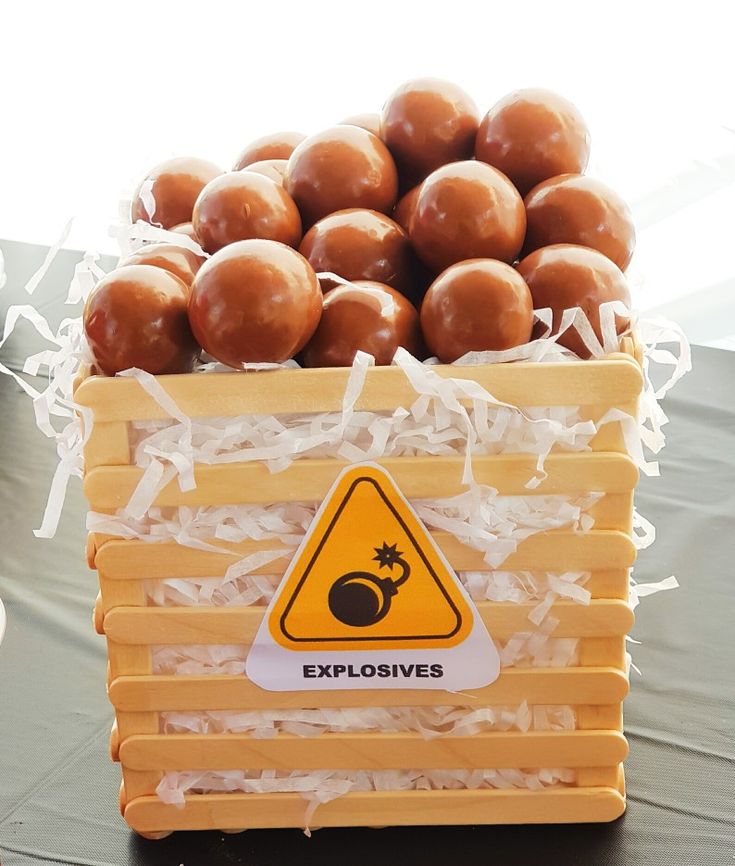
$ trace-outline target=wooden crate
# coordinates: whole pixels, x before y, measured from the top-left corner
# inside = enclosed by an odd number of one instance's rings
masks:
[[[620,424],[603,425],[586,453],[552,453],[546,461],[547,476],[533,492],[524,488],[536,462],[531,454],[484,456],[474,459],[475,476],[504,494],[605,493],[592,509],[596,528],[586,532],[557,530],[530,536],[502,566],[502,570],[590,571],[591,604],[558,601],[550,611],[559,621],[552,636],[580,638],[579,665],[566,668],[507,668],[492,685],[467,694],[409,690],[294,692],[265,692],[241,676],[172,676],[152,674],[151,646],[163,644],[245,644],[254,637],[264,608],[147,608],[143,582],[162,578],[221,576],[232,562],[274,542],[215,543],[221,552],[202,551],[167,542],[151,544],[106,536],[89,536],[88,561],[98,571],[101,592],[95,610],[95,628],[107,638],[109,653],[109,696],[116,713],[110,752],[122,765],[121,809],[127,822],[143,835],[158,836],[173,830],[302,826],[306,801],[297,793],[190,795],[183,810],[159,801],[154,791],[164,771],[207,769],[350,769],[564,767],[576,769],[576,784],[537,791],[485,789],[351,793],[318,807],[312,822],[319,826],[579,822],[610,821],[625,809],[622,763],[628,751],[622,731],[622,702],[628,689],[623,639],[634,621],[628,602],[628,573],[636,554],[631,537],[633,494],[639,473],[625,450]],[[264,740],[241,734],[159,734],[159,712],[170,710],[244,710],[252,708],[517,704],[524,700],[530,705],[573,705],[578,730],[483,733],[426,740],[418,733],[330,733],[310,739],[284,735]],[[580,405],[586,418],[597,420],[615,406],[635,415],[642,379],[637,347],[625,338],[620,352],[599,361],[434,368],[439,375],[476,380],[498,399],[517,406]],[[158,381],[190,417],[339,411],[349,370],[335,369],[163,376]],[[95,423],[86,448],[85,492],[93,510],[108,513],[126,504],[142,473],[130,463],[129,422],[167,417],[159,405],[132,379],[88,377],[76,389],[77,402],[94,410]],[[335,459],[300,460],[276,475],[257,463],[196,466],[197,489],[182,493],[174,482],[161,492],[157,505],[212,505],[322,500],[344,463]],[[462,456],[450,457],[407,457],[382,460],[408,499],[447,497],[461,492]],[[356,409],[377,411],[412,405],[416,395],[400,368],[371,368]],[[483,602],[476,605],[491,634],[501,639],[528,628],[529,604]],[[482,554],[443,532],[432,535],[456,571],[489,571]],[[286,569],[289,553],[262,568],[264,574]]]

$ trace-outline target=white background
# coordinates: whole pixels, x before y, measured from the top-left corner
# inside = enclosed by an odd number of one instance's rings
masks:
[[[70,215],[77,219],[66,247],[115,251],[107,232],[121,199],[148,168],[168,156],[192,154],[211,159],[227,169],[249,139],[281,128],[312,132],[357,112],[377,110],[394,87],[407,78],[425,74],[448,78],[467,88],[483,111],[510,89],[538,85],[557,90],[577,104],[587,118],[594,139],[590,171],[616,188],[632,205],[639,229],[639,247],[631,272],[635,301],[641,309],[659,308],[683,320],[697,340],[716,342],[735,335],[735,65],[729,3],[563,2],[358,2],[166,2],[5,2],[0,8],[0,238],[53,244]]]

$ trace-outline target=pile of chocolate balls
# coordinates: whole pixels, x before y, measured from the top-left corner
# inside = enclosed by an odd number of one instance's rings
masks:
[[[388,98],[380,114],[358,115],[308,137],[290,131],[265,136],[247,145],[228,172],[202,159],[178,157],[155,166],[142,180],[133,198],[131,217],[192,238],[206,255],[172,243],[149,243],[124,260],[95,286],[84,309],[84,329],[99,372],[110,375],[134,366],[154,374],[189,372],[203,354],[235,369],[256,362],[283,362],[291,358],[308,367],[350,366],[358,350],[372,354],[377,365],[390,364],[399,346],[421,359],[434,355],[447,364],[471,351],[502,350],[525,344],[541,334],[533,309],[552,308],[555,330],[565,309],[580,306],[600,338],[599,304],[613,299],[631,305],[624,272],[634,251],[635,233],[629,208],[613,190],[584,174],[590,151],[589,132],[577,108],[556,93],[538,89],[519,90],[503,97],[482,118],[473,100],[454,83],[429,78],[405,82]],[[583,358],[590,354],[575,329],[568,329],[558,341]],[[626,318],[617,316],[618,333],[627,326]]]

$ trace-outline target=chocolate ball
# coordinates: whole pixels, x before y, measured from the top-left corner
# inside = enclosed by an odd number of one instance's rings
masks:
[[[410,237],[416,251],[425,264],[437,272],[456,262],[472,258],[493,258],[513,263],[522,246],[526,224],[523,202],[517,191],[503,174],[490,166],[476,161],[463,161],[446,165],[432,173],[421,185],[409,230]]]
[[[407,232],[409,231],[410,223],[414,213],[420,190],[420,184],[412,188],[399,199],[393,211],[392,218],[396,222]]]
[[[289,159],[294,149],[307,137],[300,133],[291,131],[285,131],[263,136],[249,143],[240,154],[233,167],[233,171],[238,171],[256,162],[274,159]]]
[[[478,110],[472,99],[459,87],[453,83],[433,78],[420,78],[406,82],[395,90],[384,105],[381,116],[381,135],[396,160],[402,179],[414,183],[422,179],[432,171],[447,163],[472,157],[479,120]]]
[[[198,239],[194,230],[192,222],[186,222],[173,226],[170,230],[177,233],[182,234],[188,237],[198,243]]]
[[[531,336],[533,321],[533,308],[531,295],[527,285],[515,269],[503,262],[491,259],[471,259],[451,266],[438,276],[429,288],[422,304],[420,318],[424,336],[428,349],[444,363],[451,363],[471,351],[499,351],[527,343]]]
[[[578,174],[565,174],[545,181],[533,188],[526,198],[527,231],[524,247],[524,255],[544,246],[563,243],[585,246],[595,249],[607,256],[623,271],[628,265],[635,249],[635,229],[629,207],[614,191],[598,180]]]
[[[350,116],[340,121],[340,125],[351,125],[359,127],[379,137],[380,137],[380,115],[377,113],[363,113]]]
[[[161,163],[152,169],[139,184],[133,197],[131,208],[131,218],[134,222],[140,220],[168,229],[179,224],[191,221],[194,204],[199,194],[206,184],[223,173],[220,168],[209,162],[201,159],[184,157],[171,159]]]
[[[193,222],[196,234],[203,248],[211,254],[236,241],[256,238],[279,241],[290,246],[298,246],[301,239],[301,222],[298,210],[292,199],[282,187],[261,174],[245,170],[222,175],[211,182],[203,189],[194,207]]]
[[[517,269],[528,285],[532,295],[534,309],[551,308],[553,312],[552,335],[558,332],[564,310],[579,306],[587,316],[598,338],[602,342],[599,308],[603,302],[618,300],[630,308],[630,295],[625,276],[614,263],[600,252],[586,247],[564,244],[557,244],[539,249],[527,256],[518,264]],[[575,328],[571,327],[562,334],[558,342],[582,358],[589,358],[591,354]],[[615,315],[616,333],[621,334],[628,326],[628,318]],[[540,322],[534,327],[534,337],[540,337],[545,329]]]
[[[163,268],[143,264],[120,267],[103,277],[92,290],[86,302],[83,315],[84,331],[97,367],[109,377],[129,368],[136,367],[155,375],[190,371],[199,353],[187,316],[188,286],[176,276]]]
[[[365,130],[354,126],[345,125],[334,127],[309,137],[296,148],[289,160],[285,181],[286,188],[298,205],[305,225],[309,226],[330,213],[348,208],[362,207],[388,213],[393,209],[397,195],[397,171],[389,151],[380,139]]]
[[[351,366],[358,349],[373,355],[376,365],[389,365],[398,347],[403,347],[414,355],[420,354],[422,344],[418,312],[408,300],[388,285],[372,281],[359,281],[349,286],[339,286],[327,292],[324,296],[322,317],[314,334],[301,355],[303,365],[309,367]]]
[[[161,268],[168,271],[176,276],[189,287],[200,267],[206,259],[185,248],[165,243],[155,243],[144,246],[118,263],[118,268],[130,265],[149,265]]]
[[[269,178],[279,185],[283,186],[285,173],[288,162],[286,159],[269,159],[259,161],[248,165],[241,170],[255,172],[261,174]]]
[[[192,287],[189,304],[189,317],[193,331],[203,348],[218,361],[236,368],[251,362],[284,362],[300,351],[312,335],[319,321],[322,307],[322,293],[314,271],[304,257],[286,245],[272,241],[251,239],[231,244],[212,256],[200,269]]]
[[[505,173],[523,195],[543,180],[565,173],[582,173],[587,165],[590,149],[589,133],[583,117],[572,103],[551,91],[540,89],[525,89],[510,93],[494,105],[481,122],[477,135],[475,147],[476,158],[493,166]]]
[[[407,295],[414,291],[417,262],[407,235],[403,229],[388,217],[376,211],[363,209],[347,209],[331,214],[317,222],[305,235],[299,249],[317,272],[329,271],[349,281],[367,280],[385,283]]]

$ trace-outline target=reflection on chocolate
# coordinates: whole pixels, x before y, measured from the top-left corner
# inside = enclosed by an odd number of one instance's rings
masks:
[[[331,214],[319,221],[306,233],[300,247],[300,252],[306,257],[317,272],[332,272],[347,280],[368,280],[386,283],[409,297],[415,288],[417,262],[407,235],[392,219],[376,211],[361,209],[347,209]]]
[[[154,167],[140,183],[133,197],[131,208],[131,218],[133,222],[140,220],[157,225],[167,229],[179,224],[191,221],[194,204],[199,194],[206,184],[222,173],[221,169],[209,162],[195,158],[184,157],[167,160]]]
[[[193,222],[196,234],[205,251],[212,253],[235,241],[256,238],[272,240],[298,247],[301,237],[301,220],[295,204],[283,188],[262,174],[245,170],[228,173],[217,178],[205,187],[195,204]]]
[[[392,217],[407,233],[409,230],[410,222],[414,213],[420,190],[420,184],[412,188],[399,199],[393,211]]]
[[[515,188],[502,173],[483,163],[475,161],[463,161],[446,165],[432,173],[423,183],[417,199],[409,232],[416,251],[423,261],[437,272],[456,262],[472,258],[495,258],[509,263],[514,261],[522,246],[525,230],[525,213],[523,202]]]
[[[533,321],[533,309],[531,295],[527,286],[516,270],[502,262],[490,259],[473,259],[455,264],[440,274],[428,290],[421,308],[421,324],[428,349],[444,363],[451,363],[471,351],[498,351],[524,344],[530,340]]]
[[[192,287],[188,312],[192,329],[205,351],[224,364],[237,368],[247,363],[262,362],[284,362],[300,351],[312,335],[319,321],[322,305],[322,294],[315,273],[304,257],[286,245],[268,240],[246,240],[229,245],[210,258],[201,268]]]
[[[286,188],[300,209],[305,226],[310,226],[319,219],[338,210],[357,207],[372,209],[385,213],[392,211],[397,195],[397,172],[391,155],[381,140],[365,130],[354,126],[344,125],[334,127],[309,137],[297,147],[289,160],[285,181]]]
[[[351,125],[359,127],[379,137],[380,137],[380,115],[377,113],[365,113],[353,115],[340,121],[340,125]]]
[[[131,265],[118,268],[101,279],[93,289],[86,302],[83,316],[85,333],[97,367],[105,374],[110,376],[135,366],[152,374],[190,372],[200,351],[191,332],[187,315],[188,286],[167,270],[149,265]]]
[[[288,163],[288,159],[269,159],[263,160],[250,164],[241,170],[255,172],[261,174],[269,178],[283,187],[284,178],[286,169]]]
[[[414,355],[420,355],[422,345],[418,312],[408,300],[389,286],[373,281],[360,281],[348,286],[339,286],[325,293],[322,317],[316,331],[301,355],[302,364],[308,367],[351,366],[358,349],[374,356],[376,365],[389,365],[398,347],[403,347]]]
[[[624,274],[610,259],[595,250],[580,246],[560,244],[541,248],[527,256],[518,264],[517,269],[528,285],[532,294],[534,310],[551,307],[553,312],[552,333],[557,333],[564,310],[579,306],[587,316],[599,340],[602,340],[599,311],[599,306],[608,301],[620,301],[630,308],[630,294]],[[582,358],[589,358],[591,354],[575,329],[571,328],[561,335],[558,342]],[[615,316],[617,334],[623,333],[628,324],[628,318]],[[534,330],[534,337],[540,337],[544,329],[538,322]]]
[[[631,211],[625,202],[611,189],[599,181],[582,175],[566,174],[545,181],[535,187],[526,197],[527,231],[524,250],[526,254],[544,246],[561,243],[574,244],[593,248],[607,256],[623,271],[628,265],[635,249],[635,231]]]
[[[129,265],[151,265],[168,271],[183,281],[187,286],[191,285],[196,274],[205,260],[204,256],[199,256],[188,249],[171,244],[161,243],[155,243],[144,246],[118,263],[118,268]]]
[[[249,143],[240,154],[233,167],[232,171],[238,171],[256,162],[273,159],[288,159],[293,151],[305,138],[303,134],[291,131],[285,131],[263,136]]]
[[[589,132],[582,116],[572,103],[551,91],[531,88],[512,92],[493,106],[482,121],[477,134],[475,156],[505,173],[523,195],[543,180],[565,173],[582,173],[587,165],[590,149]]]
[[[479,119],[478,111],[474,102],[463,90],[453,83],[433,78],[419,78],[404,83],[392,94],[384,105],[381,117],[381,136],[394,156],[403,180],[409,183],[415,183],[437,168],[447,163],[472,157]]]
[[[183,234],[198,243],[195,231],[191,222],[185,222],[174,226],[170,230],[177,233]]]

